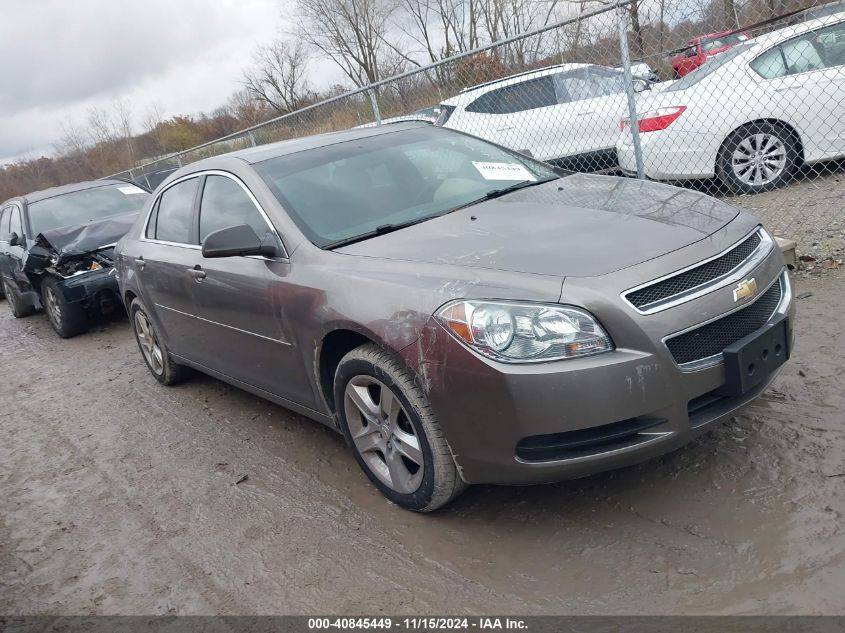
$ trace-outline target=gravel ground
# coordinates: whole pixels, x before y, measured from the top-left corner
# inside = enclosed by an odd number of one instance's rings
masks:
[[[43,315],[15,321],[0,304],[0,614],[87,614],[488,613],[541,614],[564,613],[845,613],[845,435],[843,431],[845,342],[837,316],[845,310],[845,274],[832,271],[799,281],[795,355],[769,391],[741,415],[675,453],[632,468],[565,483],[527,488],[476,486],[443,511],[431,516],[414,515],[389,504],[366,482],[338,435],[290,412],[202,375],[172,389],[159,386],[144,368],[127,323],[118,321],[66,342],[55,337]]]
[[[754,212],[776,235],[795,240],[797,244],[796,250],[799,255],[810,255],[820,261],[826,258],[842,259],[845,254],[845,161],[825,163],[817,167],[817,171],[807,170],[787,187],[759,195],[723,196],[727,201]]]

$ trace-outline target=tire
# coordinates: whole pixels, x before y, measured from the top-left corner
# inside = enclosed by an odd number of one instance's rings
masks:
[[[459,474],[450,449],[423,392],[415,383],[411,375],[386,351],[374,344],[366,344],[347,353],[341,360],[335,373],[334,394],[342,431],[359,465],[370,480],[389,500],[404,508],[419,512],[429,512],[444,506],[461,493],[466,487]]]
[[[799,161],[798,145],[793,133],[785,127],[765,122],[758,122],[748,124],[736,130],[727,138],[720,151],[717,163],[717,176],[734,193],[756,193],[773,190],[781,186],[792,176]]]
[[[89,321],[84,309],[80,305],[66,301],[64,295],[58,287],[58,280],[48,276],[42,283],[42,302],[49,321],[52,327],[61,338],[70,338],[85,332],[89,329]]]
[[[181,382],[192,373],[189,368],[173,361],[165,345],[160,338],[142,303],[136,298],[131,303],[129,309],[129,317],[132,324],[136,340],[145,363],[151,373],[161,384],[169,386]]]
[[[15,318],[23,318],[31,315],[35,313],[35,309],[30,306],[24,305],[19,293],[16,288],[3,279],[2,282],[3,293],[4,293],[11,312]]]

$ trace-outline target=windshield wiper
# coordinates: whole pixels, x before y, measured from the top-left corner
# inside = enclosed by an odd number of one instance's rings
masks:
[[[543,179],[518,182],[512,185],[499,189],[489,191],[479,198],[453,208],[448,211],[451,212],[475,205],[485,201],[501,197],[521,189],[546,183],[558,179],[557,175]]]
[[[370,231],[359,235],[341,239],[327,244],[322,247],[323,249],[330,250],[362,241],[409,227],[421,223],[439,216],[439,214],[416,219],[402,223],[394,223],[381,225]]]

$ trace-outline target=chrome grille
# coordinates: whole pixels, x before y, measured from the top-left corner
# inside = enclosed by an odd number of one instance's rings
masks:
[[[759,230],[755,232],[732,249],[720,256],[701,265],[659,282],[631,292],[626,295],[627,300],[635,307],[639,309],[646,309],[650,306],[704,285],[729,273],[741,265],[758,248],[762,240]]]
[[[679,366],[721,354],[726,347],[761,328],[772,316],[780,303],[783,293],[782,283],[778,280],[753,303],[741,309],[691,330],[666,340],[666,344]]]

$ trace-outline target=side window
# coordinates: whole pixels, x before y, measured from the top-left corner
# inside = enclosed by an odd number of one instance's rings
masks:
[[[770,79],[784,76],[787,72],[780,46],[776,46],[754,59],[750,64],[753,70],[764,79]]]
[[[789,74],[795,74],[822,69],[825,65],[814,45],[809,38],[802,38],[781,44],[781,47]]]
[[[258,209],[240,185],[229,177],[210,175],[206,177],[200,209],[200,242],[204,241],[209,234],[215,231],[235,225],[246,224],[253,228],[257,235],[263,238],[270,229]]]
[[[481,96],[469,105],[465,110],[473,112],[495,113],[499,114],[514,113],[553,105],[557,103],[554,85],[551,75],[530,80],[513,85],[494,90]]]
[[[596,67],[589,68],[589,76],[594,92],[593,96],[606,96],[623,93],[625,90],[623,73],[610,70],[601,69]]]
[[[9,234],[9,219],[11,208],[7,207],[0,212],[0,239],[5,239]]]
[[[555,81],[557,89],[559,103],[575,102],[618,92],[613,87],[614,82],[619,84],[620,88],[624,88],[618,77],[609,80],[608,76],[590,72],[585,69],[580,69],[555,75]]]
[[[845,23],[839,23],[813,32],[783,43],[764,53],[751,62],[752,68],[763,77],[767,79],[845,65]]]
[[[15,207],[10,207],[10,224],[8,234],[15,233],[20,237],[23,236],[23,230],[22,223],[19,210]]]
[[[192,178],[175,185],[164,191],[158,203],[158,209],[155,215],[155,239],[179,243],[191,243],[191,226],[193,214],[193,202],[198,180],[197,178]]]

